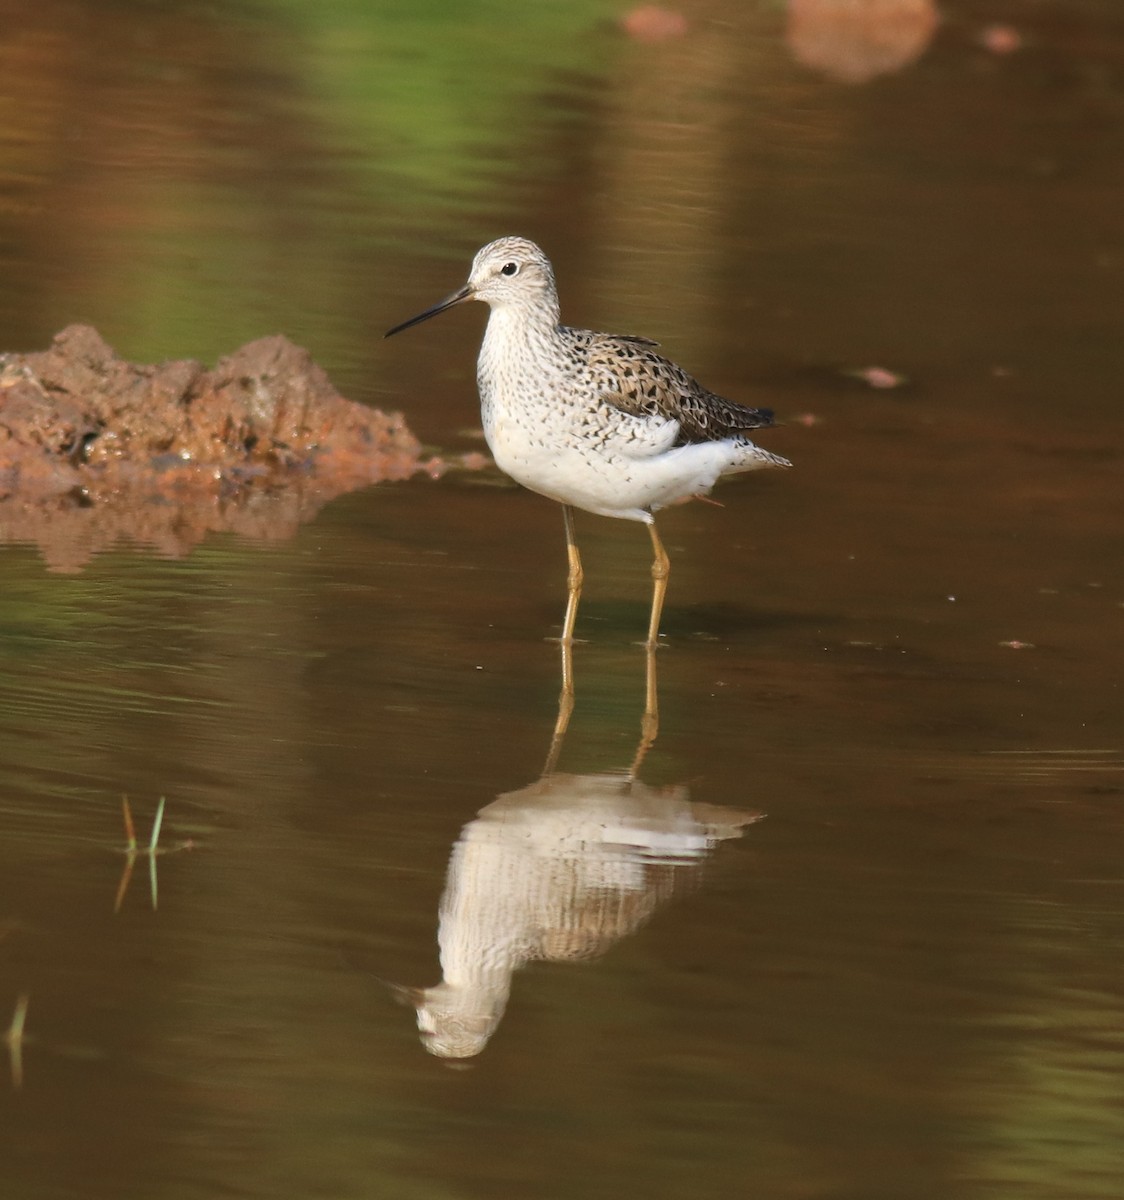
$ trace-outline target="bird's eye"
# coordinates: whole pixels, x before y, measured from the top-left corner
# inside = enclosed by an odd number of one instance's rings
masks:
[[[519,264],[513,261],[508,261],[501,269],[501,274],[510,277],[516,275],[519,270]]]

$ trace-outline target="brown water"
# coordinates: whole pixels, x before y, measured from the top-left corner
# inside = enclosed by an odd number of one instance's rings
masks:
[[[557,508],[486,473],[379,487],[335,502],[284,544],[214,538],[182,560],[118,547],[75,575],[51,573],[30,546],[0,546],[0,1023],[28,995],[17,1090],[0,1077],[0,1191],[14,1197],[551,1197],[1112,1198],[1124,1179],[1122,520],[1124,21],[1116,3],[946,2],[940,30],[861,85],[798,64],[819,42],[778,4],[699,4],[687,36],[647,45],[617,33],[612,4],[308,6],[4,4],[0,177],[3,349],[37,349],[70,320],[90,320],[130,358],[211,358],[275,329],[306,345],[351,397],[404,410],[416,433],[443,451],[477,446],[473,362],[484,312],[461,310],[385,344],[379,334],[460,283],[476,245],[506,231],[535,236],[554,258],[567,320],[651,336],[717,391],[774,407],[784,424],[761,439],[796,469],[741,481],[660,519],[674,564],[660,662],[661,731],[630,788],[620,779],[640,740],[649,542],[637,525],[578,517],[587,577],[576,652],[577,704],[554,781],[538,784],[554,727],[565,554]],[[436,984],[438,910],[454,858],[442,935],[490,962],[514,945],[509,998],[469,1069],[425,1053],[410,1011],[383,984]],[[114,913],[125,858],[120,795],[127,792],[142,843],[165,796],[156,910],[143,855]],[[1014,54],[988,52],[978,41],[998,21],[1022,39]],[[840,372],[875,366],[908,378],[881,391]],[[827,36],[852,77],[868,56]]]

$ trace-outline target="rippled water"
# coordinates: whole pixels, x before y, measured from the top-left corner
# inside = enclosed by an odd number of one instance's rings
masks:
[[[896,36],[875,53],[803,4],[692,6],[687,34],[648,44],[620,33],[612,4],[311,6],[8,5],[0,132],[1,349],[39,349],[70,320],[90,320],[129,358],[215,357],[273,330],[307,346],[348,396],[404,412],[419,437],[442,451],[479,448],[472,367],[484,313],[460,310],[384,344],[380,332],[460,284],[476,245],[506,231],[533,235],[553,255],[568,321],[648,335],[718,391],[775,408],[783,424],[761,440],[796,469],[740,481],[660,519],[673,564],[659,663],[660,734],[629,781],[642,730],[649,545],[638,526],[578,515],[587,578],[575,657],[577,704],[553,775],[542,778],[555,728],[565,552],[557,507],[484,472],[381,486],[334,501],[286,542],[214,537],[182,559],[120,545],[61,575],[29,545],[0,546],[0,1028],[27,995],[25,1032],[0,1049],[2,1177],[14,1197],[433,1196],[1116,1197],[1124,1174],[1121,813],[1121,268],[1124,25],[1114,3],[947,3],[932,30],[923,3],[900,5]],[[411,1004],[470,1031],[467,1060],[426,1053]],[[144,849],[164,796],[155,894]],[[139,845],[123,892],[126,793]],[[872,367],[903,378],[887,390],[854,376]]]

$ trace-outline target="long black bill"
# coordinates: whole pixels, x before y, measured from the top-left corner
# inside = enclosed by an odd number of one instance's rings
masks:
[[[383,336],[386,338],[423,322],[437,315],[455,305],[472,298],[473,292],[470,286],[466,284],[426,310],[387,331]]]

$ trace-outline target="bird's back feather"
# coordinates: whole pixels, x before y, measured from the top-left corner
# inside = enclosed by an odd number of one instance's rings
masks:
[[[752,408],[727,399],[709,391],[675,363],[654,351],[658,343],[645,338],[567,329],[575,348],[584,352],[593,380],[606,402],[634,416],[657,416],[677,420],[680,425],[676,446],[742,437],[750,430],[772,425],[774,416],[770,409]]]

